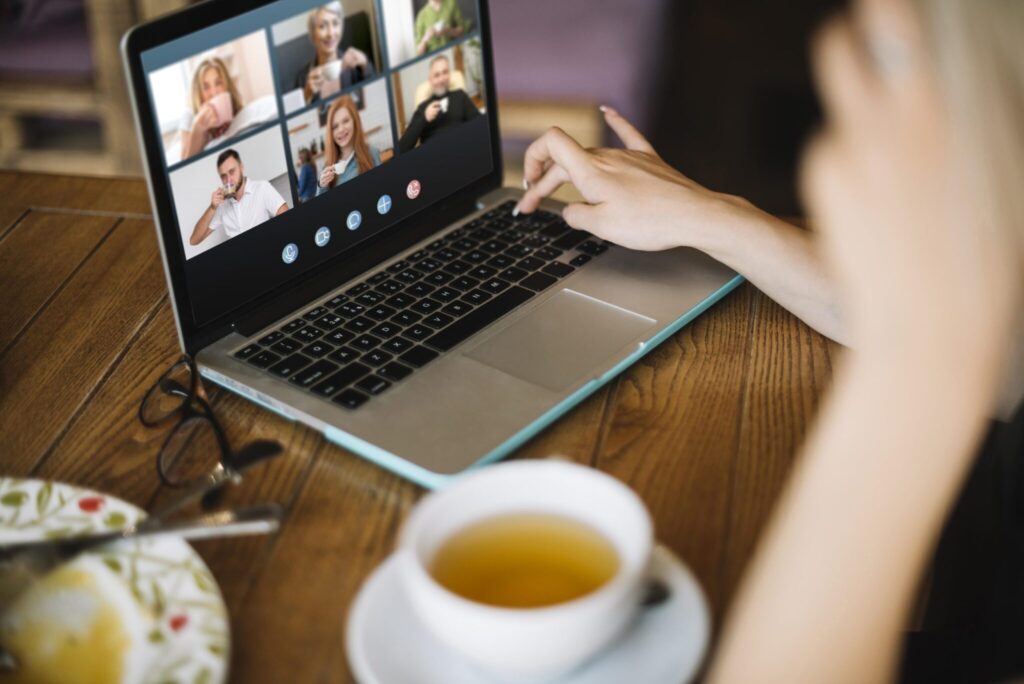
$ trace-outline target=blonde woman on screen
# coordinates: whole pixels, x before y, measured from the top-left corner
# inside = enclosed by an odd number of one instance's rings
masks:
[[[1005,387],[1008,362],[1019,349],[1024,267],[1024,3],[1005,0],[856,0],[847,14],[831,19],[814,42],[813,57],[828,124],[804,154],[801,187],[816,233],[802,231],[760,211],[742,199],[706,190],[668,166],[638,132],[612,109],[605,116],[628,149],[587,151],[559,130],[549,132],[527,150],[526,178],[531,187],[517,210],[527,212],[564,182],[573,182],[586,200],[565,209],[567,223],[632,249],[700,248],[747,276],[753,283],[818,330],[849,345],[834,374],[834,386],[805,445],[730,612],[709,676],[712,682],[883,682],[898,676],[903,641],[918,588],[945,521],[971,469],[994,411],[1014,408],[998,398],[1020,396],[1021,385]],[[1009,588],[993,602],[1024,597],[1023,467],[996,492],[1016,527],[999,540],[1010,564]],[[992,633],[1020,636],[1024,610]],[[1000,679],[1024,673],[1021,655],[1010,655]],[[956,674],[973,682],[983,675],[966,670]]]
[[[227,130],[233,118],[244,107],[237,88],[223,60],[217,56],[202,60],[193,74],[190,92],[190,109],[181,122],[181,159],[184,160],[194,156],[204,149],[211,141],[223,135]]]

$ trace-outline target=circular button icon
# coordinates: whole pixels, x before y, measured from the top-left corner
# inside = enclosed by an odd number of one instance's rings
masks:
[[[315,234],[314,239],[317,246],[322,248],[328,244],[331,238],[331,232],[329,228],[325,226],[318,228]]]
[[[297,245],[292,242],[284,247],[281,254],[283,262],[286,264],[292,264],[297,260],[299,249]]]
[[[350,212],[346,220],[346,226],[351,231],[355,231],[360,227],[362,220],[362,214],[357,210]]]
[[[407,195],[409,199],[414,200],[420,195],[421,189],[421,185],[419,181],[414,179],[415,180],[410,181],[407,187]]]
[[[380,215],[385,215],[389,213],[392,207],[392,198],[386,194],[380,197],[376,206],[377,210]]]

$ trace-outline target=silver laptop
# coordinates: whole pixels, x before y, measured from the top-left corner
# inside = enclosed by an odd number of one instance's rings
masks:
[[[348,0],[324,4],[296,0],[220,1],[201,4],[134,29],[125,37],[123,51],[181,348],[194,356],[204,377],[290,419],[309,425],[337,444],[429,488],[455,475],[506,456],[742,282],[730,269],[691,249],[649,254],[629,251],[567,226],[553,201],[532,215],[512,217],[518,191],[504,188],[487,1],[461,0],[453,7],[409,0]]]

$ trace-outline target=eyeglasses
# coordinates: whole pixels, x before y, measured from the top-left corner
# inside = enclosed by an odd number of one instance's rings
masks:
[[[242,471],[256,463],[273,457],[282,452],[282,446],[277,442],[261,440],[250,443],[237,452],[232,450],[224,429],[216,417],[203,389],[195,363],[189,355],[184,355],[167,370],[146,393],[139,409],[139,419],[146,427],[160,427],[177,418],[177,422],[163,443],[157,455],[157,472],[162,483],[170,487],[194,487],[198,496],[204,496],[219,489],[227,481],[239,481]]]

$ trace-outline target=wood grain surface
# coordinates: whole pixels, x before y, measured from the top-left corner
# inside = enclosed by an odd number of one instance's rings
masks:
[[[0,173],[0,361],[0,474],[54,479],[99,489],[148,508],[169,495],[156,476],[154,459],[165,432],[141,426],[136,415],[143,393],[180,354],[144,183],[137,181]],[[691,565],[707,592],[717,630],[829,381],[835,348],[748,284],[744,285],[521,449],[514,458],[539,458],[557,454],[610,473],[635,489],[651,509],[659,539]],[[275,500],[286,507],[286,521],[276,536],[196,543],[221,585],[232,617],[232,682],[352,682],[344,654],[344,616],[362,581],[391,552],[400,523],[424,491],[326,442],[321,435],[210,386],[209,397],[235,445],[264,436],[280,441],[287,452],[228,493],[226,506]]]

